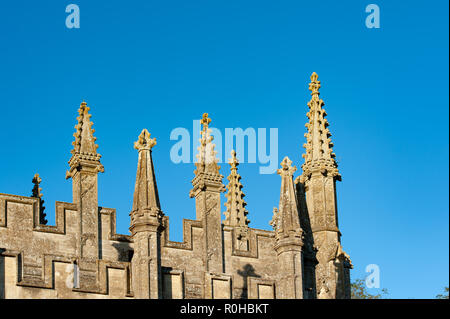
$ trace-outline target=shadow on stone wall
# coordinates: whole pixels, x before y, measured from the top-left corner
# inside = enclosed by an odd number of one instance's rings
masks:
[[[128,242],[115,242],[111,244],[116,250],[118,254],[118,261],[123,262],[131,262],[133,255],[133,250]]]
[[[315,299],[316,293],[316,285],[315,270],[317,263],[316,255],[316,251],[314,248],[314,240],[309,216],[306,201],[304,185],[300,183],[296,184],[298,206],[300,222],[300,225],[303,231],[303,240],[304,244],[303,248],[304,264],[304,299]]]
[[[248,279],[249,277],[260,278],[261,276],[255,273],[255,271],[254,267],[250,264],[246,264],[243,268],[242,270],[237,270],[237,274],[243,277],[243,283],[244,283],[242,291],[240,298],[243,299],[248,299]]]

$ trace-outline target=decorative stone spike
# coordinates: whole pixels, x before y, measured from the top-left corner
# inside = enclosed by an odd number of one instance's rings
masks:
[[[315,171],[319,171],[323,174],[328,174],[335,177],[340,180],[339,172],[337,168],[338,166],[334,158],[335,156],[332,150],[333,144],[330,138],[331,135],[328,128],[328,121],[324,118],[327,114],[323,108],[324,103],[322,99],[318,98],[320,94],[319,90],[321,86],[317,73],[314,72],[311,76],[311,83],[309,84],[309,88],[312,98],[308,103],[309,111],[307,115],[309,122],[304,126],[308,129],[305,135],[307,141],[303,146],[307,152],[301,156],[306,160],[302,166],[303,173],[300,177],[300,182],[304,182]]]
[[[143,129],[136,142],[134,144],[134,148],[138,150],[138,151],[147,150],[151,150],[156,144],[156,138],[151,139],[150,136],[151,135],[148,131],[147,129]]]
[[[152,222],[159,224],[163,215],[160,206],[159,198],[151,153],[152,148],[156,145],[156,138],[150,138],[150,134],[147,129],[143,129],[137,140],[134,144],[134,148],[138,150],[139,154],[134,196],[133,201],[133,208],[131,214],[131,226],[133,230],[137,223],[137,220],[148,214],[148,218],[153,217],[157,218]]]
[[[41,193],[42,189],[41,187],[40,189],[40,184],[42,180],[39,176],[39,174],[35,174],[32,180],[32,182],[34,185],[33,190],[32,188],[32,193],[31,197],[39,198],[40,203],[39,216],[39,223],[42,225],[46,225],[48,221],[45,219],[46,215],[44,212],[45,208],[45,206],[43,206],[44,202],[42,198],[43,194]]]
[[[100,161],[101,155],[97,153],[98,145],[95,144],[96,139],[93,134],[96,130],[92,129],[93,124],[90,120],[91,116],[89,113],[90,108],[88,107],[86,102],[83,101],[78,110],[79,115],[77,118],[78,123],[75,126],[76,131],[73,135],[76,139],[72,142],[73,148],[71,152],[72,156],[69,162],[70,169],[66,174],[66,179],[73,177],[76,170],[80,165],[88,166],[92,168],[97,172],[104,172],[104,168]]]
[[[292,161],[286,156],[281,163],[281,168],[276,171],[282,178],[279,207],[277,211],[274,209],[274,217],[271,223],[273,224],[277,239],[278,240],[289,237],[293,239],[293,242],[296,242],[301,245],[302,231],[300,225],[297,201],[293,180],[293,173],[297,170],[295,166],[292,166]]]
[[[227,192],[225,196],[227,199],[225,205],[227,208],[225,212],[226,220],[225,218],[224,224],[228,226],[234,226],[247,227],[250,222],[247,217],[248,212],[246,208],[245,210],[246,203],[244,200],[245,195],[242,191],[243,186],[240,181],[241,177],[237,172],[237,167],[239,163],[238,159],[236,158],[236,154],[235,150],[231,150],[231,157],[229,161],[231,173],[227,178],[229,182],[227,186]]]
[[[200,145],[198,148],[199,153],[195,156],[197,157],[196,169],[194,172],[197,176],[201,173],[204,172],[215,175],[220,175],[219,170],[221,166],[217,165],[218,159],[216,158],[217,152],[214,150],[215,146],[212,142],[214,138],[211,134],[211,130],[209,128],[209,124],[212,120],[208,117],[208,113],[204,113],[201,121],[200,122],[203,127],[201,132]]]
[[[273,214],[272,219],[269,223],[270,226],[272,226],[273,230],[276,231],[278,227],[279,223],[279,212],[277,207],[274,207],[273,210]]]

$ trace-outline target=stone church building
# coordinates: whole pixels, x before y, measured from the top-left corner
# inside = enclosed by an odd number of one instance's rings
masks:
[[[190,197],[195,199],[196,220],[183,220],[183,242],[169,241],[169,218],[161,209],[152,157],[156,141],[145,128],[133,145],[139,154],[132,210],[130,214],[130,235],[116,234],[116,210],[98,205],[98,174],[104,171],[97,149],[88,106],[84,101],[79,108],[67,178],[73,182],[73,203],[56,202],[54,226],[46,225],[39,175],[33,179],[34,186],[31,197],[16,195],[0,194],[0,298],[242,298],[246,299],[295,298],[350,298],[350,276],[351,262],[341,245],[337,216],[336,183],[340,178],[333,152],[323,100],[319,98],[320,81],[314,72],[309,87],[312,96],[309,105],[304,161],[301,174],[294,178],[296,168],[286,156],[277,171],[281,180],[279,207],[275,208],[271,223],[273,231],[254,229],[249,226],[236,153],[232,152],[225,186],[216,157],[208,114],[203,114],[201,136]],[[220,194],[226,192],[225,210],[221,204]]]

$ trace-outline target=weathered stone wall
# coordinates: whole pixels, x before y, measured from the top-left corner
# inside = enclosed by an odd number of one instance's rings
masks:
[[[56,202],[56,226],[38,225],[39,202],[37,198],[0,194],[0,298],[133,298],[131,264],[133,245],[129,236],[116,234],[115,210],[107,208],[99,208],[99,220],[98,235],[99,255],[97,275],[98,291],[80,291],[77,287],[77,270],[80,220],[76,205],[70,203]],[[273,232],[249,228],[248,243],[242,246],[243,250],[236,249],[238,240],[233,228],[225,226],[223,230],[223,272],[204,272],[203,256],[204,250],[202,222],[193,220],[184,220],[183,235],[183,242],[174,242],[169,240],[169,222],[166,216],[164,222],[165,230],[161,235],[161,266],[160,277],[163,298],[274,298],[279,271],[276,254],[273,248],[274,242]]]
[[[202,222],[192,220],[184,220],[184,233],[183,242],[174,242],[169,240],[169,226],[167,216],[164,220],[165,230],[162,235],[162,254],[161,259],[163,282],[163,296],[170,297],[169,288],[177,296],[181,295],[185,298],[258,298],[258,286],[269,286],[274,292],[269,296],[275,298],[275,282],[278,272],[277,257],[273,248],[273,232],[254,229],[249,228],[250,236],[248,250],[238,250],[234,248],[236,239],[232,227],[223,227],[223,272],[212,272],[204,271],[203,254],[204,250]],[[181,293],[173,290],[173,285],[169,285],[170,278],[164,281],[164,277],[172,277],[175,281],[182,277],[184,289]],[[253,289],[251,293],[248,287],[253,285]],[[269,297],[267,291],[264,296]]]
[[[131,297],[130,283],[131,278],[129,258],[132,245],[128,236],[115,234],[115,210],[103,208],[99,209],[99,249],[101,257],[97,262],[97,272],[99,285],[96,292],[77,291],[77,264],[80,258],[77,254],[79,242],[79,215],[74,204],[60,202],[56,202],[56,226],[38,225],[39,200],[35,198],[0,194],[0,298],[126,298]]]

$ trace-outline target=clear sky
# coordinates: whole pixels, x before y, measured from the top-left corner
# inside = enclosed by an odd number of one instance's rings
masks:
[[[147,128],[158,143],[153,152],[162,210],[170,217],[171,239],[182,240],[182,218],[195,219],[194,200],[188,197],[194,170],[193,164],[175,164],[170,160],[171,130],[183,126],[192,133],[192,121],[200,118],[203,112],[209,112],[215,128],[278,128],[278,164],[287,154],[301,171],[307,107],[309,75],[314,71],[318,73],[342,180],[337,186],[339,219],[343,245],[354,263],[353,278],[364,278],[366,265],[377,264],[381,272],[381,286],[388,289],[391,298],[433,298],[448,285],[449,263],[449,196],[448,5],[448,1],[268,1],[264,0],[120,1],[0,1],[0,141],[0,193],[30,196],[32,187],[31,180],[35,172],[40,174],[49,223],[54,225],[54,201],[72,201],[71,180],[65,181],[78,106],[84,98],[90,107],[105,171],[99,178],[99,202],[101,206],[117,208],[118,232],[127,234],[137,163],[137,151],[132,147],[142,129]],[[239,166],[252,227],[268,229],[273,207],[279,204],[280,176],[259,174],[259,163]],[[375,2],[380,8],[380,29],[367,29],[365,6]],[[79,29],[67,29],[65,7],[71,3],[79,5],[81,17]],[[228,164],[222,164],[222,175],[229,175]]]

